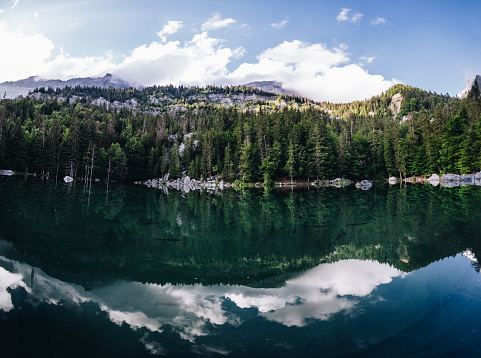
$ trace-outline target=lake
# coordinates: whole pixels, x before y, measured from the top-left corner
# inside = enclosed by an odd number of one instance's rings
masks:
[[[390,186],[376,182],[367,192],[352,187],[291,190],[231,189],[215,192],[169,192],[138,186],[110,186],[109,191],[99,182],[86,189],[81,183],[54,183],[0,176],[0,327],[1,357],[149,357],[161,355],[180,357],[402,357],[481,356],[481,285],[480,266],[476,258],[481,254],[481,187],[467,186],[450,188],[427,185]]]

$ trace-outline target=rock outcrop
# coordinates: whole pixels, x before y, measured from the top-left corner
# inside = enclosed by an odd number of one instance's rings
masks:
[[[401,104],[402,104],[403,96],[399,93],[397,93],[392,96],[391,103],[390,107],[393,113],[394,117],[400,112]]]
[[[393,176],[391,176],[388,180],[389,184],[390,184],[392,185],[397,183],[397,178]]]
[[[372,182],[368,180],[362,180],[362,181],[355,184],[356,188],[359,188],[363,190],[369,190],[372,186]]]
[[[469,92],[472,88],[475,83],[479,86],[477,87],[481,89],[481,75],[477,75],[474,80],[468,81],[466,88],[460,92],[457,96],[457,97],[462,98],[468,97],[467,96]]]

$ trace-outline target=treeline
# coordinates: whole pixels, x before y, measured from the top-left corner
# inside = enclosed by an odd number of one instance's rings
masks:
[[[161,176],[167,173],[172,177],[180,177],[184,172],[192,178],[200,179],[215,175],[228,181],[240,180],[248,182],[263,181],[267,183],[281,179],[313,180],[340,177],[355,179],[418,175],[434,173],[467,173],[481,170],[481,98],[479,88],[475,85],[464,100],[426,92],[407,86],[397,85],[381,95],[368,100],[344,104],[324,104],[320,106],[304,99],[288,96],[282,98],[294,101],[283,107],[269,106],[262,102],[248,108],[227,107],[203,102],[187,104],[184,111],[170,111],[166,109],[161,114],[124,108],[112,109],[91,104],[95,98],[102,97],[111,101],[135,98],[142,103],[169,93],[184,104],[193,91],[210,93],[214,91],[235,94],[250,90],[240,87],[150,87],[143,90],[103,88],[67,88],[60,90],[38,90],[40,95],[21,99],[0,101],[0,169],[11,169],[19,172],[43,174],[59,178],[65,175],[76,177],[121,180],[139,180]],[[403,95],[400,113],[394,117],[390,99],[395,92]],[[68,101],[73,96],[80,97],[78,101]]]
[[[88,87],[76,86],[72,87],[68,86],[61,88],[36,88],[34,92],[62,98],[69,98],[73,96],[80,97],[80,102],[89,103],[89,99],[103,98],[110,102],[118,101],[122,102],[133,99],[142,104],[148,104],[151,98],[158,98],[162,99],[167,98],[173,103],[192,103],[196,102],[196,97],[201,95],[218,94],[227,96],[241,94],[262,96],[275,98],[277,95],[256,88],[248,87],[241,85],[220,87],[220,86],[209,85],[205,87],[193,86],[185,86],[181,85],[177,87],[172,85],[164,86],[153,86],[142,89],[131,88],[125,89],[110,87]],[[311,100],[299,96],[291,95],[281,95],[280,98],[288,102],[305,103],[312,103]]]

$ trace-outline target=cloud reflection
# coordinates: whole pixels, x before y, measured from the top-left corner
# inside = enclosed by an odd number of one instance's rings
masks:
[[[162,332],[167,327],[178,334],[183,339],[194,343],[196,338],[212,334],[213,328],[225,325],[237,326],[242,324],[241,317],[229,311],[225,303],[229,300],[240,308],[255,308],[265,319],[288,326],[305,326],[311,319],[326,320],[332,315],[340,312],[349,313],[355,306],[359,298],[369,295],[377,286],[391,282],[392,278],[400,276],[402,272],[385,264],[369,261],[347,260],[329,264],[322,264],[286,282],[284,286],[279,288],[255,288],[244,286],[221,285],[217,286],[189,285],[160,285],[121,281],[88,291],[81,286],[60,281],[47,275],[41,270],[19,262],[0,257],[0,309],[8,311],[14,308],[8,288],[23,287],[30,294],[29,299],[33,304],[46,303],[60,305],[87,302],[97,303],[101,310],[105,311],[112,322],[118,325],[128,325],[133,330],[145,329],[151,332]],[[161,347],[153,346],[146,341],[146,349],[161,352]],[[35,279],[30,289],[31,270],[35,270]]]
[[[242,308],[256,307],[264,318],[289,326],[304,326],[308,319],[327,320],[333,314],[343,311],[348,311],[353,308],[357,301],[350,296],[360,297],[367,296],[379,285],[391,282],[392,278],[401,275],[402,272],[385,264],[381,264],[373,261],[346,260],[328,264],[322,264],[287,282],[283,288],[266,290],[244,288],[239,292],[225,295]]]
[[[14,306],[12,302],[10,293],[6,290],[9,288],[26,287],[25,282],[21,281],[23,277],[21,274],[12,273],[6,270],[2,267],[0,267],[0,310],[7,312],[14,308]]]

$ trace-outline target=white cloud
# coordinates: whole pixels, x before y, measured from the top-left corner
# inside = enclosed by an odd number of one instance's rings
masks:
[[[240,27],[240,29],[244,36],[249,36],[252,32],[252,31],[251,27],[247,24],[242,24]]]
[[[271,49],[264,51],[258,58],[258,63],[243,63],[228,76],[232,83],[245,83],[257,80],[277,80],[282,82],[285,88],[293,90],[306,97],[319,101],[344,102],[367,98],[380,93],[393,85],[393,81],[389,81],[378,75],[371,75],[359,65],[351,64],[345,46],[329,49],[324,44],[308,44],[297,41],[283,43]]]
[[[358,64],[351,63],[347,46],[343,43],[331,49],[321,43],[310,44],[299,41],[286,41],[259,54],[254,62],[245,62],[232,69],[232,63],[245,55],[246,51],[243,47],[229,48],[223,40],[209,36],[207,32],[194,35],[192,39],[184,43],[164,40],[164,36],[181,28],[181,22],[169,22],[158,34],[161,41],[139,46],[116,62],[111,54],[94,57],[73,57],[61,50],[57,53],[53,53],[54,45],[49,39],[40,34],[27,35],[16,32],[10,32],[6,23],[0,20],[0,52],[9,55],[0,57],[0,82],[18,79],[38,75],[44,78],[65,79],[76,77],[91,77],[102,76],[106,73],[111,73],[138,86],[162,85],[167,84],[204,86],[210,84],[224,85],[245,83],[262,80],[280,80],[286,88],[317,101],[345,102],[367,98],[380,93],[394,84],[394,80],[385,80],[382,76],[369,74],[361,65],[371,62],[374,58],[363,57]]]
[[[182,45],[178,42],[170,42],[163,44],[154,42],[149,45],[144,45],[135,49],[114,71],[118,76],[128,81],[143,85],[170,84],[203,85],[222,82],[227,76],[227,64],[233,59],[239,58],[244,52],[243,48],[232,49],[223,47],[221,40],[209,37],[206,32],[194,36],[192,40]],[[149,71],[144,70],[149,67]]]
[[[93,77],[102,76],[111,71],[114,66],[112,62],[112,56],[110,55],[95,57],[72,57],[62,51],[54,59],[45,63],[43,67],[38,73],[39,77],[50,79],[57,79],[66,80],[70,78],[81,77]]]
[[[43,69],[46,62],[49,58],[54,47],[53,42],[43,35],[34,33],[30,35],[26,35],[20,32],[15,32],[9,31],[8,26],[5,22],[0,20],[0,37],[2,40],[0,43],[0,51],[3,55],[0,58],[0,82],[11,80],[15,80],[39,74]]]
[[[215,14],[205,22],[202,26],[202,31],[205,31],[214,30],[226,27],[237,22],[233,19],[231,18],[221,19],[221,18],[219,14]]]
[[[283,20],[277,23],[273,23],[269,24],[274,28],[279,29],[281,29],[287,25],[290,21],[286,20]]]
[[[34,18],[38,18],[38,14],[37,11],[34,11]]]
[[[371,24],[374,25],[384,24],[387,23],[387,20],[381,17],[378,17],[372,21]]]
[[[349,21],[349,17],[347,16],[351,9],[346,8],[342,8],[339,14],[337,15],[336,20],[340,22],[343,21]]]
[[[350,22],[355,23],[359,23],[361,20],[363,16],[363,14],[361,13],[355,13],[351,19],[350,18]]]
[[[372,63],[375,60],[376,56],[369,57],[363,56],[361,58],[360,56],[360,61],[361,61],[359,65],[363,66],[363,65],[367,63],[368,64]]]
[[[12,3],[11,7],[12,9],[17,7],[20,1],[21,0],[11,0],[11,5]]]
[[[359,12],[354,13],[354,14],[351,18],[348,13],[352,11],[352,9],[346,8],[342,8],[338,15],[337,14],[336,20],[339,22],[347,21],[353,23],[360,23],[361,20],[363,16],[363,14]]]
[[[0,9],[0,14],[4,12],[4,10],[2,9]]]
[[[183,26],[182,21],[168,21],[167,25],[165,25],[161,31],[157,32],[157,34],[163,43],[167,42],[166,41],[166,36],[169,35],[176,33],[179,29]]]

